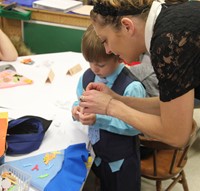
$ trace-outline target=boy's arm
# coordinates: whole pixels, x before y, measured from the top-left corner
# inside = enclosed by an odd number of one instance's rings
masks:
[[[139,133],[139,131],[135,129],[131,126],[126,123],[123,122],[123,121],[113,117],[105,115],[101,115],[97,114],[96,117],[96,124],[97,124],[99,128],[110,131],[111,132],[126,135],[134,135]],[[124,96],[137,97],[144,97],[146,96],[146,92],[143,86],[140,82],[135,82],[137,81],[133,82],[125,89]]]
[[[82,81],[83,76],[82,75],[79,79],[76,90],[77,100],[73,103],[72,107],[77,106],[78,106],[80,101],[79,100],[80,95],[81,96],[83,92],[83,88]]]

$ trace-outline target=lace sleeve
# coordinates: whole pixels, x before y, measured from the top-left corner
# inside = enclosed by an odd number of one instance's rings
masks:
[[[200,3],[196,2],[189,2],[180,5],[176,5],[168,7],[163,7],[161,12],[156,21],[153,34],[151,41],[151,46],[150,50],[152,63],[159,82],[159,89],[160,97],[161,101],[169,101],[178,97],[184,94],[194,88],[199,88],[200,84],[200,18],[200,13],[199,9],[200,7]]]

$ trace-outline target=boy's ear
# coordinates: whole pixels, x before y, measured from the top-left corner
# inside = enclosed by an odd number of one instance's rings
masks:
[[[135,30],[135,28],[134,24],[132,20],[126,17],[121,19],[121,23],[125,30],[130,33],[133,34]]]

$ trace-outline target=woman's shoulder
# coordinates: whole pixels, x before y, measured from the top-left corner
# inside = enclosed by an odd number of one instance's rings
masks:
[[[186,31],[187,30],[199,30],[200,20],[200,1],[195,1],[197,2],[191,1],[193,2],[188,2],[180,4],[174,5],[166,5],[164,4],[162,9],[156,21],[154,28],[154,32],[159,33],[166,32],[171,31],[169,32],[174,32],[182,30]]]

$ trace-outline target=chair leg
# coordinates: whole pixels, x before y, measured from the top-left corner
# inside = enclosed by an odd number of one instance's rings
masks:
[[[182,170],[181,175],[182,177],[180,183],[182,184],[184,191],[189,191],[189,190],[186,178],[184,170],[183,172]]]
[[[157,191],[161,191],[162,187],[162,182],[158,180],[157,182],[156,180],[156,189]]]

